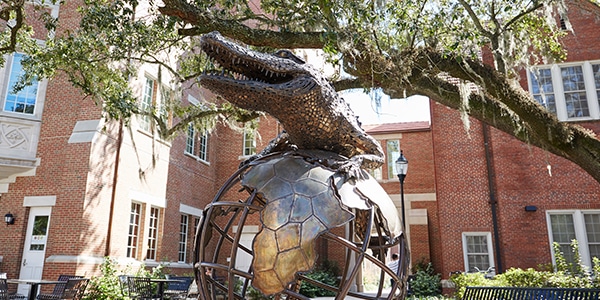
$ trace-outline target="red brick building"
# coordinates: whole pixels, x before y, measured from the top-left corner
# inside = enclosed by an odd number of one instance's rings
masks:
[[[431,111],[435,183],[439,228],[430,230],[432,262],[445,279],[451,271],[462,270],[485,269],[493,265],[499,273],[511,267],[527,268],[555,262],[551,244],[557,241],[568,258],[572,256],[569,245],[573,238],[579,241],[581,259],[590,267],[592,257],[600,257],[600,184],[579,167],[567,160],[525,143],[473,119],[469,130],[465,131],[458,112],[432,102]],[[568,16],[574,32],[568,31],[568,23],[563,23],[567,34],[563,43],[568,55],[564,64],[538,65],[521,73],[522,86],[551,111],[555,112],[561,121],[575,123],[598,132],[600,115],[598,106],[600,85],[600,46],[593,42],[599,39],[600,7],[588,1],[568,1]]]

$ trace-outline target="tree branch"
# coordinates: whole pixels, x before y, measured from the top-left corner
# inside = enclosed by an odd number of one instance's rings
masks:
[[[326,45],[323,38],[324,32],[284,32],[272,30],[254,29],[237,20],[223,20],[212,17],[200,11],[195,7],[184,0],[164,0],[164,6],[159,8],[160,13],[169,16],[176,17],[193,26],[192,28],[179,29],[179,34],[186,36],[194,36],[199,35],[213,31],[218,31],[225,36],[234,36],[240,41],[244,43],[256,46],[267,46],[275,48],[288,48],[297,49],[304,48],[319,49]]]
[[[469,115],[498,129],[526,143],[531,144],[576,163],[591,175],[595,180],[600,182],[600,142],[593,132],[577,125],[561,122],[534,101],[527,93],[519,91],[507,80],[489,73],[479,73],[486,83],[483,94],[474,93],[469,96]],[[427,96],[437,102],[459,110],[463,101],[456,85],[434,75],[424,73],[418,67],[410,78],[412,92]],[[457,69],[459,63],[440,57],[431,59],[437,62],[436,66],[453,74],[460,73],[451,71]],[[475,70],[487,67],[480,64]],[[452,64],[455,68],[449,68]],[[502,98],[502,102],[497,100]]]
[[[477,15],[466,1],[462,0],[459,0],[459,2],[465,9],[474,23],[476,28],[484,35],[488,37],[492,37],[493,33],[486,30],[485,29],[481,23]]]

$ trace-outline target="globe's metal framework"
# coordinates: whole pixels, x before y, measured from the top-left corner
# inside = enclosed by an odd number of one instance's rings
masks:
[[[301,164],[290,164],[296,157],[286,158],[284,154],[276,153],[259,159],[235,172],[225,183],[210,204],[205,209],[203,218],[196,233],[195,249],[196,275],[200,299],[245,299],[251,289],[252,280],[256,278],[257,271],[252,266],[236,267],[236,263],[244,256],[252,256],[256,262],[260,252],[267,248],[267,255],[289,253],[289,249],[280,249],[279,244],[288,243],[290,239],[301,239],[293,232],[280,237],[284,242],[275,240],[275,245],[255,243],[254,247],[241,244],[243,229],[260,224],[260,232],[272,225],[266,224],[263,219],[271,199],[265,198],[265,188],[253,188],[252,176],[265,177],[260,169],[254,169],[270,162],[275,158],[282,162],[279,168],[291,172],[290,168],[308,168]],[[343,299],[348,296],[364,299],[403,299],[406,291],[406,281],[409,259],[409,254],[404,233],[394,233],[389,228],[386,218],[376,203],[369,203],[361,209],[348,207],[341,203],[337,203],[341,207],[337,214],[343,211],[351,212],[356,216],[345,224],[344,236],[333,234],[328,228],[314,237],[327,240],[329,246],[345,252],[345,259],[341,267],[341,280],[338,286],[332,286],[312,280],[301,273],[314,268],[315,255],[311,260],[311,250],[305,245],[296,248],[303,250],[302,255],[284,261],[273,274],[272,280],[291,274],[292,280],[283,280],[284,286],[275,295],[275,299],[310,299],[298,293],[301,283],[306,282],[337,293],[335,299]],[[379,268],[379,285],[378,290],[369,294],[352,291],[364,261],[370,261]],[[397,275],[384,265],[388,249],[398,245],[400,258]],[[332,171],[317,163],[319,153],[312,163],[309,156],[302,157],[309,169]],[[383,287],[386,274],[396,281],[391,291],[384,293]],[[259,185],[269,187],[273,185],[273,181],[266,178]],[[277,179],[284,175],[270,174]],[[297,257],[309,257],[304,262]],[[306,227],[306,221],[300,223]],[[314,251],[314,242],[310,246]],[[282,251],[269,249],[274,247]],[[276,184],[275,189],[282,189]],[[260,288],[265,288],[263,283]]]

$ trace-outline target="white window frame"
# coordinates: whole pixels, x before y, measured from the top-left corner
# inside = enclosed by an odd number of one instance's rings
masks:
[[[144,80],[142,93],[140,101],[140,111],[147,113],[151,111],[152,107],[155,105],[156,97],[156,89],[157,81],[149,76],[144,76]],[[139,119],[139,126],[142,131],[150,132],[151,127],[150,124],[151,124],[150,117],[146,115],[141,115]]]
[[[48,80],[43,78],[36,81],[37,85],[37,90],[33,114],[9,111],[4,110],[7,94],[11,91],[11,87],[9,85],[12,66],[14,59],[14,54],[4,55],[5,63],[0,72],[0,114],[7,116],[17,116],[21,118],[33,120],[41,120],[45,100]]]
[[[199,135],[198,131],[194,128],[192,123],[188,124],[188,129],[186,139],[186,146],[183,154],[189,155],[199,161],[209,164],[209,139],[210,141],[209,135],[205,130],[202,135]]]
[[[242,142],[242,157],[246,157],[251,156],[256,154],[256,134],[255,130],[248,128],[244,128]],[[252,146],[247,146],[247,144],[249,144]]]
[[[390,139],[386,140],[385,150],[387,159],[387,164],[388,170],[387,175],[387,179],[393,179],[397,178],[397,174],[395,162],[400,156],[400,152],[401,146],[400,139]],[[392,142],[397,142],[398,150],[397,152],[390,152],[390,143]]]
[[[158,255],[158,248],[160,235],[159,234],[159,230],[160,226],[162,209],[158,207],[151,206],[149,212],[147,231],[148,232],[146,240],[147,247],[146,256],[145,260],[155,261]]]
[[[181,214],[180,217],[180,231],[179,233],[180,237],[179,241],[178,258],[178,262],[180,262],[185,263],[187,259],[187,248],[189,229],[189,225],[190,215],[185,214]]]
[[[17,96],[27,92],[34,87],[35,91],[35,95],[33,97],[35,101],[33,105],[33,109],[30,113],[26,112],[24,106],[24,111],[6,110],[7,99],[10,93],[11,95],[14,84],[16,84],[23,72],[20,72],[16,74],[13,74],[13,70],[15,66],[15,60],[17,56],[20,56],[19,66],[23,65],[20,62],[28,56],[22,53],[15,53],[6,61],[7,75],[6,80],[4,84],[5,88],[5,92],[3,96],[2,110],[3,112],[19,114],[19,115],[32,116],[36,115],[40,90],[39,81],[35,80],[31,85],[25,87],[16,94],[12,94],[17,98]],[[13,75],[15,75],[17,81],[11,82]],[[19,103],[15,98],[15,106]],[[27,103],[22,103],[26,106]]]
[[[533,67],[527,72],[528,89],[531,95],[533,93],[531,75],[532,77],[536,69],[550,69],[552,78],[552,83],[554,91],[557,118],[561,121],[575,121],[596,120],[600,119],[600,106],[598,102],[598,97],[594,80],[592,65],[596,64],[600,64],[600,60],[595,61],[587,61],[573,62],[549,65],[540,65]],[[590,116],[582,117],[573,117],[569,118],[565,100],[565,93],[563,84],[563,80],[561,72],[561,68],[574,66],[581,66],[584,78],[586,97]]]
[[[468,254],[467,236],[485,236],[487,241],[488,254],[489,266],[495,269],[494,260],[494,256],[492,239],[491,232],[462,232],[462,243],[463,251],[464,267],[466,272],[472,271],[469,265]],[[486,270],[481,270],[484,271]]]
[[[595,214],[600,214],[600,210],[579,210],[573,209],[571,210],[552,210],[546,211],[546,216],[549,244],[553,264],[556,265],[556,259],[553,247],[553,243],[554,243],[550,218],[550,215],[560,215],[571,214],[573,217],[574,228],[575,234],[575,238],[578,242],[579,246],[579,255],[582,263],[590,267],[592,266],[592,259],[589,250],[587,234],[585,224],[584,214],[588,213]]]
[[[127,250],[126,257],[137,259],[139,250],[140,242],[140,237],[141,227],[143,215],[143,204],[135,202],[132,202],[131,205],[130,215],[130,219],[128,227],[128,233]],[[132,220],[133,216],[137,216],[137,220]],[[137,208],[134,212],[134,205]],[[133,223],[132,221],[137,221]]]
[[[143,77],[143,84],[141,96],[139,104],[142,112],[158,113],[170,126],[171,120],[170,112],[167,111],[167,104],[166,102],[174,99],[167,99],[174,96],[174,90],[154,77],[146,73]],[[149,115],[139,115],[138,125],[141,130],[148,133],[152,132],[153,126],[153,122]]]
[[[196,145],[196,138],[195,140],[196,135],[196,131],[191,122],[188,126],[188,129],[186,139],[186,146],[184,150],[184,153],[193,156],[195,156],[194,151],[195,153]]]

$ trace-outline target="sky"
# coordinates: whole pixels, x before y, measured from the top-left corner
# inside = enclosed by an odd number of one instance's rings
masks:
[[[363,92],[363,90],[353,90],[341,93],[341,95],[346,101],[357,116],[359,117],[359,121],[364,125],[371,124],[377,124],[420,121],[430,121],[429,102],[427,97],[421,96],[413,96],[402,99],[390,99],[387,95],[383,95],[381,101],[381,106],[379,114],[376,111],[375,104],[370,95]]]

